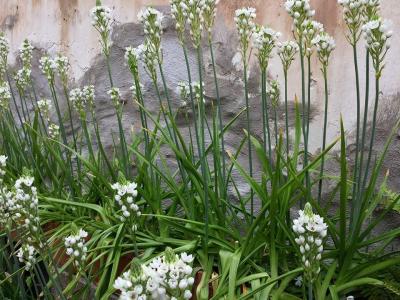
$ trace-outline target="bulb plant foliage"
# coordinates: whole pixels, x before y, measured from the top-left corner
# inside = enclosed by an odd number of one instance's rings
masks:
[[[385,193],[388,174],[382,180],[383,164],[389,146],[399,127],[398,121],[378,157],[373,150],[380,95],[380,87],[392,35],[387,22],[381,15],[379,0],[339,0],[346,26],[346,36],[355,59],[357,99],[348,98],[360,107],[362,86],[359,82],[357,46],[362,37],[367,48],[367,71],[371,59],[375,81],[375,97],[370,136],[365,133],[369,118],[369,71],[366,72],[366,112],[363,120],[359,108],[357,116],[357,141],[355,165],[350,167],[347,134],[340,120],[340,138],[327,142],[326,134],[329,103],[329,68],[335,54],[335,39],[314,18],[315,12],[309,0],[285,0],[282,5],[293,21],[293,40],[281,40],[280,34],[268,25],[256,23],[256,8],[239,8],[232,17],[236,26],[238,49],[242,58],[244,108],[226,123],[221,119],[224,112],[213,48],[213,31],[219,0],[170,0],[171,14],[177,34],[177,46],[182,48],[187,72],[182,82],[169,87],[168,74],[164,74],[163,39],[165,15],[151,6],[142,9],[137,17],[144,29],[144,43],[136,47],[128,46],[125,51],[126,68],[131,74],[131,99],[127,99],[121,83],[114,78],[110,56],[113,50],[111,36],[114,18],[110,9],[97,0],[90,14],[94,31],[98,33],[110,85],[106,96],[118,122],[117,128],[112,128],[112,145],[104,145],[104,135],[109,134],[97,118],[99,90],[92,85],[76,86],[70,78],[70,61],[62,54],[42,56],[38,63],[51,92],[49,98],[39,98],[31,72],[35,48],[25,39],[18,53],[18,70],[13,74],[8,66],[9,42],[4,33],[0,34],[0,215],[0,299],[110,299],[229,299],[339,299],[381,291],[396,298],[400,289],[393,281],[393,270],[400,265],[400,257],[392,242],[400,236],[399,228],[388,229],[378,236],[376,230],[400,200],[397,194],[388,201]],[[325,94],[323,137],[320,153],[309,154],[310,119],[311,62],[318,64],[324,78]],[[302,73],[294,74],[302,84],[301,104],[295,98],[293,112],[288,111],[294,94],[287,78],[298,58]],[[231,129],[242,125],[243,114],[246,120],[236,151],[225,149],[224,136]],[[248,72],[254,65],[261,71],[260,97],[250,97]],[[252,131],[251,121],[260,114],[254,115],[255,100],[260,102],[263,129],[261,136]],[[326,176],[325,165],[335,150],[341,167],[336,176]],[[158,114],[150,110],[146,91],[153,89],[160,105]],[[213,82],[207,81],[203,56],[205,51],[210,52]],[[191,66],[188,57],[190,46],[197,54],[196,69]],[[182,102],[177,110],[172,106],[172,90]],[[205,82],[215,86],[216,97],[205,92]],[[242,152],[249,155],[248,163],[241,165],[239,157]],[[327,178],[337,186],[323,193]],[[134,106],[138,111],[138,118],[128,113],[127,106]],[[142,84],[145,71],[150,78],[152,86]],[[252,164],[258,161],[260,176],[256,176]],[[271,81],[268,75],[281,69]],[[276,78],[283,75],[282,88]],[[239,186],[244,182],[248,187],[247,192]],[[269,68],[275,62],[281,68]],[[279,112],[284,104],[285,114]]]

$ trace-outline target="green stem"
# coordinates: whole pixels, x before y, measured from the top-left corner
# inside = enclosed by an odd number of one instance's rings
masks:
[[[328,84],[327,69],[324,65],[323,70],[324,81],[325,93],[325,98],[324,117],[323,138],[322,148],[321,152],[323,153],[325,151],[326,147],[327,124],[328,110]],[[323,179],[324,170],[325,156],[322,156],[321,161],[320,177],[318,191],[318,201],[320,204],[322,193],[322,189]]]
[[[211,38],[209,38],[209,45],[212,63],[213,69],[214,80],[216,91],[216,92],[218,111],[219,127],[221,143],[222,159],[222,172],[223,180],[225,183],[226,179],[226,166],[225,151],[224,130],[222,114],[221,100],[220,98],[219,89],[216,70],[215,62],[212,44],[211,42]],[[226,196],[226,191],[224,191],[224,196]]]
[[[205,256],[208,257],[208,251],[209,229],[209,211],[208,178],[208,174],[206,170],[206,158],[205,153],[206,149],[205,142],[205,108],[203,96],[202,67],[201,53],[201,49],[197,47],[197,53],[198,67],[200,86],[200,101],[199,105],[200,111],[199,118],[200,124],[201,154],[200,158],[201,162],[201,167],[204,183],[204,194],[205,224],[205,231],[204,246]]]
[[[252,145],[250,136],[251,136],[250,116],[250,112],[249,97],[248,90],[247,69],[247,63],[245,60],[247,56],[245,54],[243,60],[244,82],[245,94],[246,108],[247,128],[248,136],[249,134],[248,141],[248,146],[249,168],[249,173],[250,177],[253,177],[253,170],[252,151]],[[253,222],[254,216],[254,192],[251,186],[250,187],[250,194],[251,216],[251,222]]]
[[[306,168],[308,164],[308,147],[307,132],[307,128],[306,126],[308,113],[306,111],[306,102],[305,97],[306,99],[305,82],[305,69],[304,62],[303,45],[303,41],[301,36],[300,39],[299,46],[300,52],[301,71],[302,81],[302,120],[303,118],[302,127],[303,131],[304,151],[304,164],[303,168]],[[309,172],[307,169],[305,173],[306,179],[306,190],[309,191],[310,189],[310,184],[308,179],[309,177]],[[303,204],[303,199],[301,199],[300,201],[300,205],[302,208]],[[307,197],[309,196],[308,194]]]
[[[368,120],[369,98],[369,88],[370,80],[369,76],[370,66],[370,57],[369,50],[367,50],[366,57],[366,83],[365,94],[364,113],[363,126],[361,142],[361,148],[362,146],[360,157],[359,174],[357,182],[358,186],[357,197],[361,197],[362,194],[364,189],[364,185],[361,185],[361,181],[363,172],[364,154],[364,146],[366,139],[367,126]],[[368,173],[369,169],[366,169],[365,172]],[[359,198],[358,201],[362,201]]]
[[[376,74],[375,85],[376,88],[375,93],[375,102],[374,107],[373,118],[371,126],[371,138],[369,143],[368,156],[367,162],[365,167],[365,171],[363,179],[362,189],[364,190],[365,187],[367,183],[369,172],[368,172],[370,167],[372,156],[373,149],[375,138],[376,130],[377,112],[379,103],[380,85],[380,75]],[[361,204],[360,202],[360,206],[361,208]]]
[[[285,84],[284,90],[285,96],[284,94],[285,100],[285,120],[286,142],[287,160],[289,161],[290,146],[289,137],[289,128],[288,105],[288,73],[287,75],[288,71],[285,67],[284,70],[284,86]]]
[[[196,114],[196,109],[193,91],[191,74],[189,61],[188,58],[186,46],[182,44],[185,60],[189,84],[189,88],[191,101],[191,107],[193,115],[193,119],[195,120],[197,119]],[[194,123],[195,133],[197,145],[199,160],[201,157],[200,140],[199,135],[199,131],[197,122],[195,121]]]
[[[357,50],[357,46],[355,42],[353,45],[353,56],[355,72],[356,82],[357,105],[356,136],[356,147],[355,162],[353,178],[353,195],[355,195],[357,190],[356,183],[358,176],[358,164],[359,148],[360,144],[359,140],[360,132],[360,95],[359,78],[358,59]],[[357,199],[353,199],[354,203],[351,208],[350,228],[353,230],[353,226],[357,217],[357,210],[360,205],[357,203]]]

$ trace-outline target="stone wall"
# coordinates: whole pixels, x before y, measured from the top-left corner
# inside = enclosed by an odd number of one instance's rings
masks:
[[[96,0],[0,0],[0,28],[10,40],[12,53],[16,53],[24,38],[31,40],[37,49],[36,58],[46,51],[51,55],[61,51],[70,58],[75,85],[90,83],[96,86],[96,100],[102,129],[106,137],[112,132],[117,130],[115,115],[105,92],[109,87],[107,75],[97,35],[90,22],[89,12]],[[291,25],[292,21],[283,8],[283,0],[221,0],[218,9],[214,38],[225,123],[229,120],[244,106],[243,85],[240,71],[236,70],[233,61],[237,51],[237,40],[233,19],[235,9],[245,6],[255,6],[258,12],[257,21],[261,24],[267,24],[282,33],[282,39],[291,38]],[[312,4],[316,10],[316,19],[324,24],[327,32],[335,37],[337,47],[331,59],[329,71],[330,92],[328,140],[333,140],[339,133],[339,119],[342,114],[346,130],[353,133],[356,117],[356,102],[352,50],[345,38],[345,27],[342,20],[342,12],[336,0],[313,0]],[[168,0],[103,0],[104,4],[112,8],[116,19],[113,31],[112,66],[116,84],[121,89],[126,100],[130,99],[131,78],[123,59],[124,49],[128,45],[138,46],[143,40],[142,28],[137,23],[137,12],[146,5],[152,5],[168,13]],[[382,15],[391,20],[394,33],[392,40],[392,48],[386,58],[387,63],[382,79],[382,101],[378,119],[378,131],[376,153],[379,153],[385,140],[399,114],[400,73],[398,69],[400,46],[400,12],[398,0],[382,0]],[[165,68],[169,85],[174,99],[175,107],[179,107],[179,101],[174,89],[178,81],[186,79],[186,71],[182,53],[178,45],[171,20],[166,19],[164,39]],[[312,151],[317,151],[320,146],[322,134],[324,93],[322,77],[317,60],[314,56],[312,63],[312,117],[310,140]],[[253,130],[255,135],[261,135],[261,123],[258,67],[253,57],[250,72],[250,81]],[[385,166],[391,169],[392,178],[390,182],[392,188],[400,188],[400,171],[399,140],[397,139],[391,149]],[[300,96],[300,63],[296,60],[289,74],[289,99],[292,104],[296,94]],[[126,129],[140,127],[138,111],[129,103],[125,109],[124,118]],[[227,148],[233,150],[243,135],[244,118],[227,135]],[[144,74],[146,104],[155,113],[158,109],[157,102],[149,79]],[[205,50],[206,80],[207,98],[210,102],[214,95],[212,77],[209,68],[209,55]],[[278,78],[283,87],[281,64],[275,57],[270,64],[268,77]],[[37,70],[33,73],[41,95],[47,95],[45,78]],[[361,87],[364,87],[364,69],[365,51],[361,41],[359,49],[359,57],[361,80]],[[189,54],[190,61],[194,74],[196,69],[195,55],[192,49]],[[245,148],[241,160],[246,165],[247,155]],[[12,64],[16,64],[14,54],[10,60]],[[278,115],[284,120],[283,110]],[[185,132],[185,124],[181,128]],[[371,96],[374,87],[372,83]]]

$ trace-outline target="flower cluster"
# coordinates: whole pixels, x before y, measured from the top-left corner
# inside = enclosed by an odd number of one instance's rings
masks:
[[[306,56],[310,57],[312,54],[313,40],[318,34],[322,33],[324,29],[322,24],[316,21],[308,19],[309,20],[305,20],[301,26],[302,33],[304,45],[305,52]]]
[[[254,47],[258,50],[258,54],[257,54],[261,68],[266,69],[273,50],[275,46],[277,41],[281,34],[278,32],[276,32],[270,28],[265,26],[256,26],[253,35],[253,41]]]
[[[24,90],[29,83],[30,81],[31,71],[31,67],[32,53],[34,48],[27,39],[25,39],[20,49],[19,48],[20,54],[20,58],[22,62],[22,69],[21,69],[16,73],[15,78],[17,86],[22,90]]]
[[[297,30],[297,34],[301,36],[302,34],[302,24],[307,20],[315,15],[315,10],[312,9],[310,5],[309,0],[286,0],[285,4],[285,8],[288,13],[294,20],[294,26]]]
[[[74,235],[67,236],[64,240],[64,244],[66,248],[66,254],[69,256],[73,257],[73,261],[76,267],[82,270],[87,257],[87,246],[85,246],[85,239],[87,238],[88,234],[87,232],[82,229],[79,229],[78,233]]]
[[[153,81],[153,82],[157,82],[157,62],[158,64],[157,56],[152,49],[154,48],[147,42],[143,45],[143,53],[142,60],[144,64],[146,72],[147,72],[149,76]]]
[[[21,48],[19,49],[20,53],[20,60],[21,58],[23,68],[27,68],[30,69],[31,67],[32,54],[34,47],[30,44],[29,40],[25,39],[22,44]]]
[[[277,52],[280,58],[284,68],[284,71],[287,72],[288,70],[295,58],[296,53],[298,53],[299,49],[298,45],[294,42],[292,41],[286,41],[282,43],[281,42],[277,43]]]
[[[174,253],[172,249],[167,248],[164,256],[154,258],[148,265],[134,265],[133,270],[123,273],[122,277],[117,278],[114,284],[115,288],[121,291],[120,299],[169,299],[173,300],[184,299],[191,299],[192,295],[191,288],[194,282],[192,263],[193,263],[194,257],[185,253],[178,255]]]
[[[126,60],[131,72],[134,76],[138,76],[138,64],[139,60],[141,60],[144,50],[144,45],[142,44],[135,48],[130,46],[125,49],[125,60]]]
[[[297,236],[295,241],[299,246],[300,253],[302,254],[302,262],[304,267],[306,279],[312,282],[320,272],[320,262],[323,249],[323,243],[324,239],[327,235],[327,226],[324,222],[323,218],[318,215],[313,213],[311,203],[307,203],[305,206],[304,211],[300,210],[299,213],[299,217],[293,221],[293,230]]]
[[[107,93],[110,97],[111,100],[113,104],[116,109],[120,108],[121,104],[121,93],[119,89],[120,88],[112,87]]]
[[[7,161],[8,157],[4,155],[0,155],[0,185],[2,182],[3,178],[6,173],[6,169]]]
[[[61,80],[63,86],[67,86],[68,80],[68,73],[70,68],[70,64],[68,58],[65,56],[59,55],[58,54],[54,60],[55,65]]]
[[[211,34],[215,19],[217,10],[217,6],[219,2],[219,0],[205,0],[205,3],[203,12],[204,26],[208,33],[209,37],[210,40],[211,38]]]
[[[14,77],[17,87],[22,90],[26,90],[25,89],[28,85],[30,83],[31,69],[25,67],[19,70],[18,70]]]
[[[52,106],[51,101],[52,100],[46,99],[42,99],[37,102],[37,104],[38,108],[43,118],[45,118],[48,122],[50,119],[50,110]]]
[[[271,106],[276,109],[279,105],[280,97],[280,89],[279,84],[277,80],[273,80],[269,82],[269,85],[270,87],[267,92],[267,96],[268,96],[271,102]]]
[[[334,40],[331,36],[324,32],[322,32],[315,37],[312,42],[315,46],[317,50],[319,60],[323,66],[323,67],[327,67],[328,66],[329,58],[333,50],[335,49],[336,45]]]
[[[16,255],[19,261],[20,262],[25,264],[25,270],[28,271],[31,269],[36,262],[36,260],[35,255],[37,251],[36,250],[34,247],[28,244],[23,244],[19,249]]]
[[[235,17],[234,19],[239,36],[239,43],[243,61],[246,61],[247,52],[250,44],[250,40],[252,35],[254,31],[255,25],[254,20],[256,17],[256,8],[242,8],[235,11]]]
[[[137,98],[141,96],[138,96],[138,92],[136,86],[136,84],[135,84],[130,87],[131,93],[132,91],[133,100],[138,100],[141,98]],[[143,84],[139,82],[139,89],[142,90],[144,89],[144,85]]]
[[[90,12],[90,16],[92,20],[92,24],[95,29],[99,32],[100,36],[100,40],[104,54],[107,56],[110,54],[110,50],[111,44],[110,37],[112,22],[112,18],[111,9],[105,6],[99,6],[101,5],[93,7]]]
[[[185,2],[185,0],[170,0],[171,12],[172,16],[176,23],[175,26],[176,30],[178,34],[178,38],[181,44],[184,42],[184,35],[187,18],[189,9]]]
[[[13,205],[14,201],[13,200],[13,193],[6,188],[4,187],[0,187],[0,225],[2,228],[6,228],[9,224],[10,214],[10,205]]]
[[[7,62],[9,50],[9,42],[7,38],[5,38],[3,33],[0,33],[0,80],[2,79],[7,68]]]
[[[51,123],[50,125],[49,123],[48,129],[48,133],[50,138],[55,140],[56,138],[57,140],[60,134],[60,128],[57,124]]]
[[[177,94],[179,94],[181,99],[185,101],[187,100],[190,95],[190,87],[188,83],[183,81],[180,81],[176,89]]]
[[[14,185],[15,192],[13,198],[9,204],[9,208],[12,213],[12,217],[17,224],[20,224],[22,220],[22,227],[26,228],[29,232],[28,239],[29,243],[33,241],[32,237],[36,237],[40,226],[40,220],[38,214],[38,204],[37,189],[33,186],[34,178],[29,175],[24,175],[17,179]]]
[[[136,222],[136,218],[140,217],[141,213],[139,209],[139,206],[135,203],[134,198],[138,195],[137,188],[137,184],[134,182],[118,182],[111,185],[112,189],[116,191],[114,198],[120,207],[122,211],[122,216],[120,216],[120,220],[123,222],[131,217],[134,219],[134,223]],[[135,228],[136,230],[136,224],[134,224]]]
[[[380,8],[380,0],[364,0],[364,18],[366,22],[370,21],[374,16],[378,15]]]
[[[47,78],[49,82],[53,82],[54,80],[54,72],[57,67],[55,61],[48,56],[43,56],[45,57],[41,57],[39,62],[40,64],[39,66],[43,73]]]
[[[338,2],[343,8],[343,13],[344,19],[349,30],[350,34],[348,38],[352,45],[356,44],[359,39],[360,35],[360,31],[361,27],[364,22],[364,4],[365,0],[338,0]]]
[[[205,103],[205,96],[204,98],[205,93],[203,89],[203,96],[201,92],[201,87],[200,82],[193,82],[191,83],[192,87],[192,91],[194,100],[198,103],[200,103],[201,99],[203,100],[203,103]],[[204,82],[203,85],[204,87]]]
[[[362,28],[368,49],[372,58],[376,72],[380,73],[381,69],[383,68],[382,63],[387,51],[390,47],[390,43],[389,40],[392,36],[392,32],[388,28],[387,21],[383,20],[379,17],[374,17],[372,20],[365,24]]]
[[[140,11],[138,15],[138,20],[142,23],[144,27],[144,31],[146,38],[145,43],[148,51],[153,55],[156,60],[160,63],[162,62],[162,54],[161,37],[163,30],[162,26],[162,22],[164,17],[161,12],[153,8],[150,7]]]
[[[1,83],[0,84],[0,110],[4,110],[8,109],[11,96],[10,90],[8,84],[5,82]]]
[[[190,28],[189,32],[192,40],[193,46],[196,48],[200,47],[203,29],[204,27],[204,18],[205,0],[190,0],[186,2],[188,6],[187,18],[187,22]]]
[[[82,116],[85,114],[85,111],[88,106],[91,111],[94,109],[94,87],[95,86],[92,85],[88,86],[84,86],[83,89],[76,88],[70,91],[69,98],[75,110]]]

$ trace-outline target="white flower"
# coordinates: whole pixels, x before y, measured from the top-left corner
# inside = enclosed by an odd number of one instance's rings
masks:
[[[256,9],[250,7],[248,8],[242,8],[235,11],[235,16],[234,20],[236,24],[237,31],[239,35],[239,43],[243,60],[247,56],[247,52],[250,42],[255,26],[254,20],[256,17]]]
[[[294,26],[297,30],[297,34],[301,34],[301,30],[300,28],[304,21],[314,16],[316,11],[312,9],[310,5],[309,0],[287,0],[285,3],[285,8],[289,15],[293,18],[294,22]]]
[[[19,249],[16,255],[20,263],[25,263],[25,270],[28,271],[31,269],[36,262],[35,253],[36,253],[36,249],[32,246],[28,244],[23,244]]]
[[[257,54],[261,68],[265,69],[268,65],[268,61],[276,44],[277,41],[281,34],[275,31],[268,27],[262,26],[256,26],[253,35],[253,41],[254,47],[258,50],[258,54]]]
[[[267,91],[267,95],[269,98],[271,102],[271,106],[276,109],[279,105],[280,97],[280,89],[279,84],[277,80],[273,80],[269,82],[269,88]]]
[[[33,186],[34,178],[29,175],[23,175],[15,181],[14,187],[14,191],[11,198],[9,198],[7,204],[11,219],[16,223],[21,230],[26,230],[28,238],[26,239],[30,242],[37,241],[38,237],[36,233],[40,225],[40,220],[38,214],[38,205],[39,203],[37,195],[37,189]]]
[[[179,82],[177,87],[176,89],[176,93],[180,95],[181,99],[184,101],[186,101],[190,95],[190,87],[188,83],[186,82],[180,81],[182,82]]]
[[[120,218],[123,222],[127,219],[132,216],[135,222],[138,217],[140,217],[141,213],[138,206],[134,202],[134,198],[138,196],[137,188],[137,184],[134,182],[118,182],[111,185],[111,188],[116,191],[114,198],[115,200],[121,208],[122,212],[122,216]]]
[[[312,42],[315,46],[317,50],[319,60],[320,60],[321,63],[325,68],[328,64],[330,55],[335,48],[336,46],[334,39],[331,36],[324,32],[322,32],[313,39]]]
[[[174,19],[176,23],[176,25],[175,25],[180,43],[183,43],[184,34],[185,30],[185,27],[189,13],[189,8],[187,5],[185,0],[170,0],[171,12],[172,16]]]
[[[84,86],[83,89],[76,88],[70,91],[69,97],[69,101],[71,101],[72,105],[75,109],[75,110],[81,114],[85,112],[85,111],[88,106],[90,110],[93,110],[94,106],[94,87],[95,86],[92,85],[88,86]]]
[[[307,56],[311,56],[313,51],[312,47],[314,46],[313,40],[318,34],[322,33],[324,29],[322,24],[316,21],[307,19],[303,22],[299,28],[302,32],[303,41],[303,45],[306,57]]]
[[[104,53],[107,57],[110,53],[110,48],[111,44],[110,40],[110,36],[112,24],[112,18],[111,9],[105,6],[96,6],[90,10],[90,16],[92,20],[92,24],[95,29],[99,32],[100,36],[100,40]]]
[[[166,248],[165,255],[154,258],[147,264],[139,264],[134,260],[131,270],[122,274],[114,283],[114,287],[122,292],[119,299],[145,299],[150,296],[148,299],[190,299],[192,296],[191,289],[195,279],[192,275],[193,269],[189,263],[185,263],[182,259],[189,260],[193,260],[191,255],[184,254],[180,255],[175,254],[172,249]]]
[[[16,84],[19,89],[23,90],[27,87],[30,82],[31,76],[31,69],[24,67],[22,69],[18,70],[14,77]]]
[[[42,99],[37,102],[37,104],[38,108],[41,114],[45,119],[49,120],[50,116],[50,111],[52,104],[51,105],[51,100],[47,99]]]
[[[338,0],[338,2],[343,8],[343,16],[348,28],[349,28],[350,33],[349,37],[352,44],[354,44],[358,41],[359,37],[359,32],[361,27],[365,20],[364,15],[365,4],[365,0]]]
[[[204,26],[208,33],[210,38],[211,38],[211,34],[212,28],[213,27],[216,15],[217,6],[219,2],[219,0],[205,0],[205,4],[203,8],[203,12]]]
[[[55,65],[61,80],[61,81],[65,87],[68,82],[68,73],[70,68],[70,64],[68,58],[65,56],[59,55],[58,54],[54,60]]]
[[[383,20],[379,17],[375,17],[364,25],[363,24],[362,30],[364,34],[364,38],[366,42],[366,46],[369,51],[374,63],[374,67],[377,73],[379,73],[383,67],[383,61],[386,54],[390,47],[389,39],[390,39],[393,33],[388,28],[388,21]]]
[[[40,64],[39,66],[42,71],[46,76],[49,81],[53,81],[54,79],[54,71],[56,70],[57,66],[54,60],[47,56],[45,56],[40,58]]]
[[[303,283],[303,281],[302,283],[303,279],[302,276],[299,276],[295,278],[295,284],[297,287],[301,287]]]
[[[20,60],[21,58],[23,68],[31,69],[31,65],[32,53],[34,48],[27,39],[25,39],[22,44],[19,50],[20,52]]]
[[[187,22],[189,26],[189,31],[193,45],[196,48],[200,47],[202,35],[203,30],[205,25],[209,27],[209,23],[206,25],[204,17],[205,16],[206,0],[190,0],[185,2],[188,8],[187,15]],[[214,22],[210,19],[209,19],[208,22]],[[211,17],[210,15],[207,17]]]
[[[9,42],[7,38],[6,39],[3,33],[0,33],[0,80],[1,80],[5,73],[7,68],[7,62],[9,51]]]
[[[135,48],[134,48],[130,46],[126,48],[125,53],[125,58],[130,69],[133,75],[138,75],[138,63],[140,59],[141,61],[144,51],[145,51],[144,46],[143,44],[139,46]]]
[[[85,244],[88,234],[85,230],[81,229],[79,229],[78,233],[67,237],[65,237],[64,242],[65,246],[67,247],[66,252],[67,255],[72,257],[75,265],[77,267],[81,270],[85,267],[84,266],[87,256],[87,248]]]
[[[1,84],[0,82],[0,109],[4,109],[5,110],[9,108],[9,104],[11,97],[9,86],[6,82],[2,82]]]
[[[49,138],[54,139],[58,139],[58,138],[60,135],[60,128],[57,124],[51,123],[50,125],[49,123],[48,130]]]
[[[307,203],[303,212],[301,209],[299,212],[299,218],[293,220],[293,231],[299,236],[294,240],[299,246],[299,250],[302,256],[302,261],[306,279],[312,282],[318,274],[320,270],[320,260],[322,259],[323,245],[323,240],[327,233],[327,226],[324,222],[323,218],[318,215],[313,213],[311,205]]]
[[[112,102],[116,108],[120,107],[121,99],[121,93],[119,89],[120,88],[112,87],[107,93],[110,97],[112,101]]]
[[[164,17],[162,13],[157,10],[150,7],[142,10],[138,13],[138,20],[143,24],[145,36],[146,38],[145,43],[148,51],[153,54],[155,59],[161,64],[162,58],[161,36],[163,31],[162,22]]]

